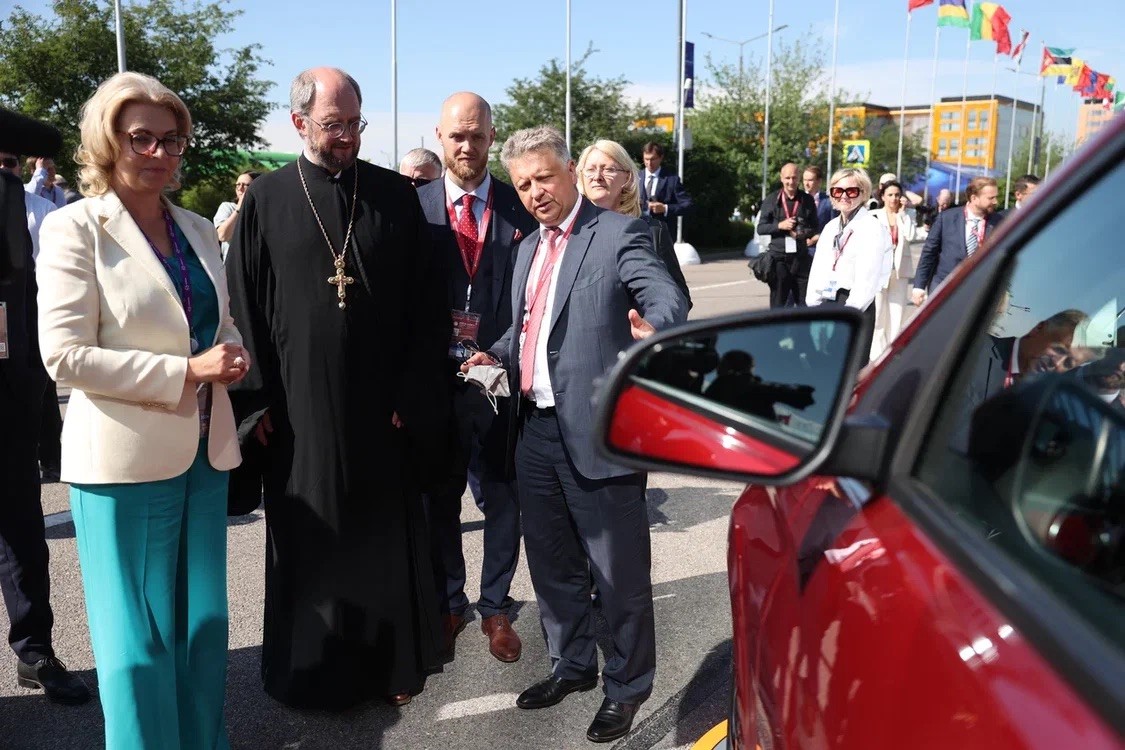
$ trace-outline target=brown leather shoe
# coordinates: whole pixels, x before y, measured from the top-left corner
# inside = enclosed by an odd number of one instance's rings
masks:
[[[405,706],[411,702],[412,698],[411,693],[402,693],[398,694],[390,695],[386,697],[386,702],[392,706],[399,707]]]
[[[481,630],[489,638],[489,649],[491,654],[500,661],[507,663],[515,662],[520,658],[522,647],[521,640],[512,627],[508,616],[504,614],[499,614],[494,616],[482,619]]]
[[[445,640],[445,647],[448,652],[454,649],[455,640],[458,634],[465,629],[467,622],[466,618],[462,615],[447,613],[443,615],[443,632]]]

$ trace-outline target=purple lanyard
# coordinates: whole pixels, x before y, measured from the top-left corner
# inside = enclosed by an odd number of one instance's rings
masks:
[[[199,345],[195,334],[192,316],[193,310],[193,296],[190,275],[186,262],[186,255],[177,238],[173,221],[169,212],[164,210],[163,215],[167,231],[173,250],[173,255],[178,263],[180,274],[180,297],[188,322],[193,354],[197,350]],[[152,241],[145,235],[154,253],[166,271],[168,270],[164,257]]]

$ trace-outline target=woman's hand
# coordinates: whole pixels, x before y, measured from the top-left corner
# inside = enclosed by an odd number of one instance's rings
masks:
[[[248,371],[250,365],[249,354],[241,345],[230,343],[222,343],[208,349],[202,353],[188,359],[187,381],[194,383],[217,382],[229,385],[242,379]]]

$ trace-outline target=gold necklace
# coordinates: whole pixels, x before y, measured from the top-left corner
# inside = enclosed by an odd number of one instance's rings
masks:
[[[335,275],[327,279],[328,283],[337,287],[338,305],[340,309],[346,309],[346,285],[353,284],[355,278],[345,275],[346,253],[353,227],[358,193],[358,165],[354,164],[354,176],[353,197],[351,206],[349,222],[342,250],[337,254],[327,233],[309,192],[303,173],[299,157],[297,163],[300,180],[310,207],[327,244],[334,261]]]

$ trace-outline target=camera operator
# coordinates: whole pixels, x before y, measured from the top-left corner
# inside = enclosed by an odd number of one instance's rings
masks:
[[[804,306],[810,268],[812,260],[807,247],[807,240],[818,233],[817,208],[812,196],[799,189],[800,171],[795,163],[785,163],[780,172],[782,188],[773,198],[766,196],[756,233],[772,237],[768,249],[770,264],[769,280],[771,308],[790,306]]]

